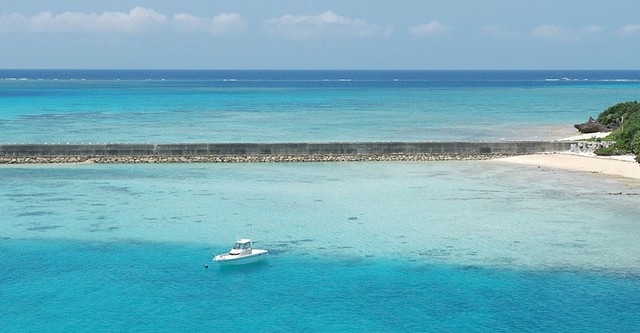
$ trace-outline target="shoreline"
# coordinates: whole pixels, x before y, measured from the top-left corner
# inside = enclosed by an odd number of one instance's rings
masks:
[[[591,154],[582,154],[567,152],[545,152],[532,154],[504,153],[480,154],[423,154],[415,153],[393,154],[320,154],[298,155],[213,155],[191,156],[158,156],[154,155],[144,156],[38,156],[16,157],[0,157],[0,165],[69,164],[151,164],[174,163],[328,163],[351,162],[426,162],[449,161],[488,161],[494,163],[506,163],[582,172],[594,173],[640,180],[640,163],[636,162],[632,156],[601,157]]]
[[[559,152],[555,153],[541,153],[506,157],[493,160],[492,162],[501,163],[507,163],[523,165],[536,166],[539,168],[548,168],[572,171],[592,173],[640,180],[640,163],[637,163],[631,156],[623,157],[601,157],[590,154],[578,154],[566,152]]]
[[[635,156],[631,155],[615,156],[598,156],[591,152],[560,151],[558,152],[527,154],[496,159],[494,161],[499,162],[548,168],[572,171],[607,175],[608,176],[621,177],[640,180],[640,163],[635,161]],[[595,133],[578,134],[568,137],[560,139],[557,141],[588,142],[583,140],[596,139],[601,139],[606,137],[612,132],[593,132]]]
[[[593,132],[595,133],[577,134],[576,134],[572,136],[559,139],[559,141],[582,141],[592,139],[601,139],[606,137],[612,133],[610,132]]]

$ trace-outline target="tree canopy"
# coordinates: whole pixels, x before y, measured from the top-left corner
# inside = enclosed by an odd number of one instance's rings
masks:
[[[640,104],[636,101],[630,101],[628,102],[620,103],[613,106],[604,111],[598,116],[597,120],[604,125],[615,123],[619,124],[619,128],[612,133],[606,138],[615,142],[613,149],[622,153],[631,153],[636,155],[636,161],[640,162]]]

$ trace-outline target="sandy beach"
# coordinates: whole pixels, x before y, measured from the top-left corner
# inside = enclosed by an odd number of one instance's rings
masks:
[[[542,153],[538,154],[526,155],[508,157],[494,160],[500,162],[529,165],[547,168],[551,168],[594,173],[604,174],[606,175],[630,178],[640,180],[640,164],[634,161],[632,156],[612,157],[602,157],[565,153]]]
[[[604,138],[608,136],[612,132],[596,132],[594,133],[576,134],[569,137],[566,137],[559,140],[560,141],[573,141],[584,140],[600,138]]]
[[[640,180],[640,163],[635,162],[635,156],[631,155],[617,156],[598,156],[592,153],[554,152],[556,153],[542,153],[527,155],[513,156],[496,159],[496,161],[502,162],[536,166],[543,168],[550,168],[593,173],[602,174],[612,176],[631,178]],[[560,141],[578,141],[599,138],[603,138],[612,133],[609,132],[595,132],[597,133],[577,134],[564,138],[558,140]]]

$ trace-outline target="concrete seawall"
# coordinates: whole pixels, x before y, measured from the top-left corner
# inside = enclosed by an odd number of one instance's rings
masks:
[[[327,160],[398,160],[401,155],[403,161],[416,156],[423,156],[418,160],[459,159],[485,159],[493,156],[514,155],[547,152],[569,151],[575,142],[559,141],[517,141],[501,142],[346,142],[324,143],[231,143],[147,144],[20,144],[0,145],[0,163],[43,163],[84,162],[88,160],[105,163],[156,162],[226,162],[230,161],[248,162],[291,161],[295,162]]]

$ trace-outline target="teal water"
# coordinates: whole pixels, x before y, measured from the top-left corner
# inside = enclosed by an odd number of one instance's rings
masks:
[[[265,264],[229,269],[205,268],[194,263],[205,260],[206,247],[135,243],[90,243],[31,241],[0,242],[0,249],[9,256],[2,264],[3,313],[0,323],[12,331],[105,331],[138,331],[142,332],[175,331],[205,331],[230,332],[239,329],[264,332],[278,332],[287,330],[337,332],[413,332],[436,331],[459,332],[478,331],[631,332],[639,329],[637,294],[640,290],[638,277],[623,277],[564,271],[528,271],[366,259],[339,260],[272,255]]]
[[[239,325],[255,331],[301,330],[306,331],[572,331],[614,332],[640,330],[638,294],[640,290],[640,235],[637,222],[639,184],[595,176],[589,189],[580,185],[583,174],[519,167],[492,162],[444,162],[440,163],[384,163],[196,165],[100,165],[0,167],[0,209],[6,214],[0,230],[2,258],[0,288],[1,326],[18,331],[235,331]],[[212,254],[224,252],[231,246],[239,229],[241,236],[253,235],[257,246],[272,251],[265,263],[239,268],[224,269],[211,263]]]
[[[640,332],[640,266],[639,183],[627,179],[490,162],[440,162],[434,163],[191,164],[135,165],[0,165],[0,327],[10,332],[129,331],[237,331],[240,327],[251,331],[372,332],[478,331]],[[640,88],[638,71],[457,72],[369,71],[0,71],[0,143],[101,142],[163,142],[459,140],[535,139],[570,135],[573,125],[617,102],[637,99]],[[271,250],[266,263],[226,270],[211,263],[212,255],[227,251],[238,235],[255,239],[255,246]]]
[[[5,71],[0,72],[0,141],[1,143],[88,143],[133,142],[156,143],[191,142],[277,142],[501,140],[562,138],[574,131],[572,124],[585,121],[617,102],[637,99],[640,88],[640,72],[636,71],[405,71]]]

